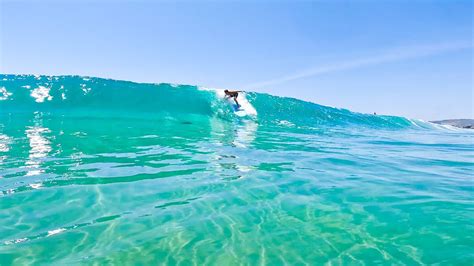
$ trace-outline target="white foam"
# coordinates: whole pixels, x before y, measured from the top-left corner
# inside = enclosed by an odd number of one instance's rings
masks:
[[[257,115],[257,111],[256,110],[250,103],[247,99],[245,93],[239,93],[239,97],[236,98],[241,106],[241,110],[242,108],[247,114],[248,115],[255,116]]]
[[[286,120],[279,120],[278,123],[280,125],[289,127],[293,127],[295,126],[294,123],[291,122]]]
[[[451,125],[443,124],[439,124],[427,121],[425,121],[421,119],[406,119],[408,120],[414,125],[418,127],[423,128],[421,125],[423,125],[429,128],[432,128],[440,130],[459,131],[463,131],[467,130],[470,131],[470,129],[466,129],[457,127]]]
[[[26,238],[21,238],[19,239],[7,241],[4,242],[5,245],[8,245],[20,243],[29,240]]]
[[[88,88],[86,84],[80,84],[81,88],[85,95],[89,93],[91,90],[91,88]]]
[[[29,186],[34,189],[38,189],[42,187],[42,184],[40,183],[33,183],[35,184],[30,184]]]
[[[0,152],[8,152],[10,149],[8,144],[9,144],[11,140],[9,139],[11,138],[6,135],[0,134]],[[2,156],[1,158],[0,156],[0,164],[2,160],[1,161]]]
[[[197,89],[203,91],[217,91],[217,89],[204,87],[202,86],[198,86]]]
[[[53,96],[49,95],[50,90],[51,89],[43,86],[39,86],[39,87],[32,90],[30,95],[34,98],[36,102],[40,103],[45,101],[45,99],[50,100],[52,100]]]
[[[7,100],[9,97],[10,95],[11,97],[12,93],[8,92],[5,87],[0,87],[0,100]]]
[[[63,228],[58,228],[60,229],[56,229],[54,230],[48,231],[48,233],[47,237],[57,234],[58,234],[67,230]]]

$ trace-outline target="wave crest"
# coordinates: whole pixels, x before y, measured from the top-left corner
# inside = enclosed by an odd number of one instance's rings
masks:
[[[226,119],[232,119],[236,118],[231,107],[223,99],[222,90],[206,88],[188,85],[135,83],[135,82],[76,76],[45,76],[23,75],[0,75],[0,107],[7,112],[36,111],[63,112],[97,110],[110,113],[119,112],[147,112],[154,115],[161,115],[165,113],[169,115],[188,114],[220,117]],[[356,113],[347,110],[328,107],[291,98],[279,97],[266,94],[250,92],[242,95],[239,99],[250,115],[256,115],[258,110],[258,121],[262,123],[271,123],[278,124],[282,121],[286,121],[290,124],[296,126],[316,127],[321,126],[342,126],[355,125],[369,127],[400,128],[414,127],[423,128],[430,127],[428,122],[415,122],[406,118],[390,116],[378,116]]]

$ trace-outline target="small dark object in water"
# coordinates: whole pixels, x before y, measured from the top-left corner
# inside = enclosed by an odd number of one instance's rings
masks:
[[[180,123],[184,124],[192,124],[192,122],[186,121]]]

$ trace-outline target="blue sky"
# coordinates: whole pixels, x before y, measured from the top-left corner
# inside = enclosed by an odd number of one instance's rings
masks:
[[[28,73],[53,75],[76,74],[145,82],[165,82],[201,85],[209,87],[243,89],[293,97],[360,112],[398,115],[429,120],[449,118],[473,118],[473,1],[355,1],[178,1],[21,1],[1,0],[0,5],[0,73]]]

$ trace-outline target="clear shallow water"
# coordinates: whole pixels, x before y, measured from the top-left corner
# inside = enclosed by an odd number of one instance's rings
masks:
[[[241,119],[232,114],[231,108],[212,91],[191,86],[157,85],[78,77],[43,77],[2,75],[0,81],[0,259],[1,265],[30,263],[45,264],[141,263],[244,265],[310,265],[328,263],[339,265],[356,264],[472,264],[474,259],[473,214],[473,178],[474,160],[473,131],[446,128],[397,117],[383,117],[358,114],[291,99],[252,93],[245,95],[259,114]]]

